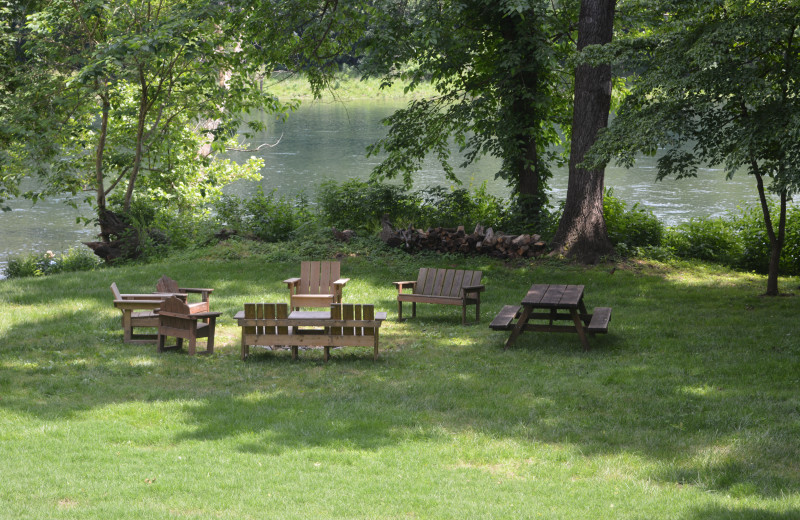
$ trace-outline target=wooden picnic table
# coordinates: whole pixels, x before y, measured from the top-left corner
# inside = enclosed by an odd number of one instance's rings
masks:
[[[506,305],[490,324],[490,328],[497,330],[512,330],[504,348],[506,349],[514,344],[520,334],[526,331],[555,332],[566,332],[577,333],[585,351],[590,348],[586,334],[603,333],[607,332],[611,314],[611,307],[596,307],[592,314],[588,313],[583,300],[584,294],[584,285],[533,284],[519,306]],[[529,320],[542,320],[548,322],[535,324]],[[556,324],[561,321],[569,321],[570,325]]]

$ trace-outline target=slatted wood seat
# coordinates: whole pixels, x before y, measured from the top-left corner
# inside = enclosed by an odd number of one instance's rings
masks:
[[[196,343],[198,338],[207,338],[207,349],[198,354],[213,354],[214,346],[215,320],[222,314],[218,312],[209,312],[208,303],[203,301],[198,305],[191,306],[173,296],[164,300],[158,310],[158,351],[163,352],[169,350],[181,350],[184,338],[189,341],[188,350],[189,355],[196,355]],[[166,337],[176,337],[176,344],[172,346],[165,346]]]
[[[609,307],[594,307],[590,322],[587,327],[587,331],[591,333],[607,333],[609,324],[611,317],[611,313],[612,309]]]
[[[156,293],[170,293],[193,294],[200,294],[200,301],[210,304],[210,299],[213,289],[209,288],[192,288],[180,287],[176,281],[165,275],[164,275],[157,281],[156,288]]]
[[[479,322],[480,306],[480,293],[486,289],[481,283],[482,271],[426,268],[420,268],[417,281],[406,281],[394,282],[398,292],[397,298],[398,304],[398,321],[402,321],[402,302],[412,302],[412,317],[416,317],[416,303],[427,303],[451,305],[460,305],[462,309],[462,324],[466,326],[466,310],[468,305],[475,305],[475,322]],[[403,289],[412,288],[412,293],[404,293]]]
[[[374,305],[346,304],[331,304],[330,311],[295,311],[290,314],[288,305],[284,303],[249,303],[234,317],[242,329],[241,348],[241,358],[246,359],[249,355],[249,349],[251,345],[272,346],[291,346],[292,359],[297,359],[298,347],[323,347],[325,362],[329,359],[331,347],[355,346],[373,346],[373,360],[378,358],[379,331],[382,321],[386,319],[386,312],[374,312]]]
[[[110,287],[114,298],[114,306],[122,311],[123,342],[137,344],[155,343],[158,339],[158,335],[154,333],[144,333],[134,332],[134,328],[158,328],[158,314],[153,311],[158,308],[166,298],[173,295],[169,293],[120,293],[116,283],[112,283]]]
[[[521,306],[505,305],[492,321],[489,326],[492,330],[511,330],[513,320],[519,317]]]
[[[303,307],[327,307],[333,303],[341,303],[343,290],[349,279],[340,277],[340,263],[333,261],[302,261],[301,266],[301,276],[297,278],[291,278],[283,281],[287,284],[290,294],[290,306],[295,309]]]

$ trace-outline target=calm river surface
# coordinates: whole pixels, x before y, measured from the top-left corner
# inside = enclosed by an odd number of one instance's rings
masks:
[[[366,179],[379,160],[365,157],[365,147],[386,133],[379,120],[405,105],[398,101],[384,102],[306,103],[284,122],[276,122],[268,115],[269,131],[250,142],[252,148],[263,143],[279,143],[256,153],[265,160],[262,184],[267,192],[276,189],[277,193],[291,196],[303,192],[312,199],[320,182],[327,180],[341,181],[351,177]],[[706,170],[696,179],[655,181],[654,158],[643,158],[630,170],[611,166],[606,171],[606,185],[630,205],[634,203],[651,210],[667,224],[675,224],[693,217],[718,216],[734,210],[743,201],[755,201],[756,192],[753,180],[743,172],[726,182],[722,170]],[[10,204],[14,211],[0,213],[0,270],[9,256],[27,252],[64,251],[92,238],[97,230],[76,223],[77,215],[92,216],[87,205],[76,210],[64,204],[66,199],[52,199],[32,205],[27,201],[15,201]],[[499,162],[487,158],[478,164],[457,172],[464,185],[487,182],[490,193],[504,197],[509,194],[504,182],[493,180]],[[428,161],[415,179],[415,186],[446,184],[442,170],[435,161]],[[567,172],[565,168],[556,170],[552,182],[552,198],[555,203],[566,195]],[[252,190],[256,183],[240,183],[231,187],[232,193],[245,194]],[[253,153],[237,152],[230,155],[236,159],[245,159]]]

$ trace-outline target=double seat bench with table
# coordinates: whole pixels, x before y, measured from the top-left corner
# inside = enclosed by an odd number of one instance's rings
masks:
[[[611,315],[611,307],[596,307],[590,315],[584,303],[584,285],[533,284],[519,306],[505,305],[489,325],[494,330],[512,331],[505,345],[506,349],[515,343],[520,334],[526,331],[553,332],[566,332],[577,333],[584,350],[590,350],[587,334],[607,333]],[[572,322],[568,325],[560,324],[556,322]],[[541,323],[529,323],[538,319]]]
[[[289,305],[284,303],[248,303],[234,317],[242,329],[241,336],[241,356],[243,360],[249,356],[250,346],[256,345],[273,347],[278,346],[291,347],[292,359],[297,359],[298,347],[322,347],[324,351],[324,360],[328,362],[331,347],[364,346],[373,348],[373,360],[378,358],[379,329],[386,316],[386,312],[375,312],[373,305],[333,303],[326,311],[289,311]]]

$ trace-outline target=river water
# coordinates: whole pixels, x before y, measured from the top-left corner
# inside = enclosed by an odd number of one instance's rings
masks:
[[[273,145],[256,152],[265,162],[261,184],[267,193],[274,189],[280,194],[291,196],[304,192],[312,201],[320,182],[327,180],[342,181],[351,177],[367,179],[379,158],[365,158],[365,147],[385,134],[386,130],[379,121],[404,105],[401,101],[379,101],[339,103],[307,103],[281,123],[264,114],[270,129],[250,142],[252,149],[265,142]],[[606,186],[613,188],[615,194],[630,205],[635,203],[654,212],[665,223],[672,225],[695,217],[720,216],[733,211],[744,202],[754,202],[756,194],[753,178],[742,172],[728,182],[720,169],[706,169],[695,179],[655,181],[655,158],[644,157],[630,170],[609,165],[606,171]],[[9,256],[29,252],[64,251],[94,237],[96,229],[76,223],[77,216],[92,217],[90,207],[80,204],[77,211],[66,204],[68,199],[53,199],[33,204],[25,200],[11,202],[12,212],[0,212],[0,271]],[[493,179],[499,163],[488,157],[474,166],[456,171],[465,186],[479,185],[486,180],[490,193],[504,198],[509,194],[503,181]],[[427,160],[415,178],[415,187],[441,184],[450,185],[436,161]],[[552,200],[557,203],[566,196],[567,168],[555,169],[551,184]],[[230,187],[231,192],[242,195],[252,191],[256,184],[241,182]],[[230,157],[241,161],[255,153],[233,152]]]

